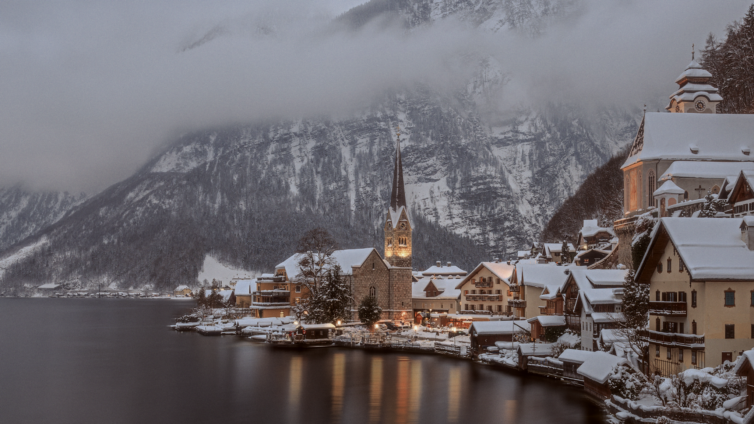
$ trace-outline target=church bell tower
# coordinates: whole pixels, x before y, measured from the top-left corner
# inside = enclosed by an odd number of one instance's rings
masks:
[[[670,103],[665,109],[672,113],[717,113],[716,107],[723,99],[716,88],[709,83],[712,78],[712,74],[706,70],[698,63],[694,59],[694,47],[692,43],[692,60],[683,73],[675,81],[679,86],[678,90],[670,96]]]
[[[384,229],[385,239],[385,246],[384,250],[385,258],[391,266],[412,268],[412,224],[408,212],[405,193],[400,146],[400,130],[396,127],[396,153],[394,166],[393,181],[389,207]]]

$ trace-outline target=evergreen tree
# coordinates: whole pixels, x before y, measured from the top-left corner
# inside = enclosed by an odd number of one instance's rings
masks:
[[[332,269],[328,270],[327,274],[315,293],[309,298],[308,305],[308,314],[311,320],[317,323],[331,323],[335,324],[338,320],[346,320],[348,317],[348,306],[351,300],[350,289],[346,281],[341,275],[341,269],[339,265],[335,265]]]
[[[362,301],[358,309],[359,320],[364,324],[371,330],[376,322],[380,320],[382,310],[377,303],[376,299],[372,296],[366,296]]]
[[[719,199],[708,191],[707,195],[705,197],[705,202],[702,207],[698,216],[701,217],[716,217],[719,212],[724,212],[728,204],[725,199]]]
[[[635,280],[635,271],[630,269],[624,281],[622,304],[621,310],[625,320],[618,322],[619,327],[618,332],[625,337],[629,346],[631,351],[639,358],[646,363],[647,357],[648,342],[644,336],[644,332],[646,331],[649,318],[648,313],[649,307],[648,303],[650,294],[649,285],[640,283]]]
[[[566,240],[563,240],[561,248],[561,262],[562,264],[566,264],[570,263],[570,257],[569,248],[568,244]]]
[[[207,302],[207,300],[204,288],[200,288],[197,293],[195,297],[197,302],[197,307],[201,308],[205,306]]]

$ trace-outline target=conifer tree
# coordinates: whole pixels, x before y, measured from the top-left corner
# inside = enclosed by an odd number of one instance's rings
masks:
[[[647,357],[648,342],[644,336],[648,324],[649,296],[650,292],[648,284],[643,284],[636,281],[634,270],[630,270],[624,280],[622,304],[621,310],[623,315],[624,321],[617,320],[619,327],[618,331],[620,335],[624,336],[631,350],[636,356],[646,363]]]
[[[341,275],[341,269],[339,265],[335,265],[332,269],[328,270],[318,289],[308,300],[308,314],[311,320],[317,323],[335,323],[339,320],[346,320],[348,317],[348,306],[351,300],[350,288],[345,280]]]
[[[370,329],[371,329],[376,322],[380,320],[382,310],[377,303],[376,299],[372,296],[366,296],[362,301],[359,307],[358,312],[359,316],[359,320],[364,324]]]
[[[569,247],[567,241],[563,240],[561,248],[561,262],[562,264],[566,264],[570,263]]]

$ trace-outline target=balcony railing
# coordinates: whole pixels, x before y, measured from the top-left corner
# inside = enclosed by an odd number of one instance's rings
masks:
[[[696,348],[704,348],[705,340],[705,336],[694,335],[679,333],[667,333],[649,330],[644,330],[646,331],[642,334],[642,338],[647,341],[665,346],[675,347]]]
[[[480,288],[489,288],[493,287],[493,283],[491,282],[475,282],[475,287]]]
[[[526,300],[518,299],[512,299],[508,300],[508,306],[515,308],[525,308],[526,306]]]
[[[687,302],[659,301],[649,301],[649,314],[652,315],[677,316],[687,316]]]
[[[254,303],[257,304],[268,303],[283,304],[281,303],[290,304],[290,296],[254,296]]]
[[[510,292],[514,292],[516,293],[520,292],[520,285],[514,284],[509,286],[509,290]]]
[[[472,294],[470,295],[466,295],[466,300],[469,301],[502,301],[502,295],[498,294]]]

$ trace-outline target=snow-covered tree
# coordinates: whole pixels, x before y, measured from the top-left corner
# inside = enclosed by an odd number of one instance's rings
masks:
[[[376,300],[373,296],[366,296],[362,301],[360,305],[358,310],[359,320],[371,329],[376,322],[380,320],[382,310],[379,306]]]
[[[716,217],[718,213],[724,212],[727,207],[727,201],[724,199],[719,199],[716,197],[718,196],[711,194],[709,190],[705,198],[705,202],[702,206],[702,209],[700,210],[699,217]]]
[[[308,306],[309,318],[317,323],[335,323],[339,320],[346,320],[348,317],[348,306],[351,300],[350,288],[346,281],[341,274],[341,269],[339,265],[336,265],[327,271],[324,279],[320,284],[316,291],[312,293],[308,300]]]
[[[328,271],[335,263],[333,256],[338,247],[336,242],[327,230],[320,228],[315,228],[306,232],[303,237],[299,240],[296,252],[301,255],[298,264],[301,272],[294,278],[299,282],[305,285],[309,290],[312,295],[314,295],[325,278]]]
[[[569,248],[567,241],[565,239],[562,241],[561,252],[561,260],[562,264],[565,264],[570,263],[570,259]]]
[[[648,343],[645,337],[648,322],[649,300],[650,291],[649,285],[640,283],[635,280],[635,271],[630,269],[624,281],[622,304],[621,310],[623,314],[624,320],[618,322],[618,328],[617,332],[625,338],[628,344],[630,352],[643,361],[647,361]]]

